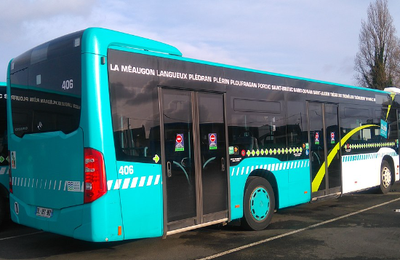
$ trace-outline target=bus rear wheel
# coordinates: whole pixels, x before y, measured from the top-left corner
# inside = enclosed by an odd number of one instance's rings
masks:
[[[381,166],[380,181],[380,193],[385,194],[389,192],[391,188],[392,184],[392,172],[390,164],[386,161],[383,161]]]
[[[244,197],[244,216],[242,220],[242,226],[247,229],[256,231],[265,229],[269,224],[272,218],[274,212],[275,206],[275,198],[273,190],[270,184],[266,179],[259,177],[249,177],[246,185]]]

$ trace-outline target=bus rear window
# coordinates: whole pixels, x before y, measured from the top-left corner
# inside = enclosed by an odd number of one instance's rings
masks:
[[[10,78],[11,84],[11,103],[13,119],[13,126],[15,135],[21,137],[25,134],[54,131],[61,131],[65,133],[69,133],[79,128],[81,101],[81,49],[80,45],[82,32],[78,32],[57,39],[39,46],[21,55],[13,60],[11,64]]]

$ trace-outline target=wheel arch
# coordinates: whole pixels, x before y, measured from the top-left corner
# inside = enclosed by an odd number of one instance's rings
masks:
[[[271,172],[267,170],[265,170],[257,169],[259,170],[255,170],[249,174],[249,178],[251,176],[259,177],[263,178],[269,182],[272,187],[274,193],[275,201],[275,209],[278,209],[279,207],[279,191],[277,181],[275,175]]]

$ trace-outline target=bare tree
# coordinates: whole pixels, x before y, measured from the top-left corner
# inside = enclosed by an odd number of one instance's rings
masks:
[[[377,89],[383,89],[388,86],[395,86],[400,87],[400,40],[395,36],[396,30],[393,24],[393,20],[389,12],[387,0],[376,0],[376,2],[370,4],[367,11],[368,21],[362,21],[361,27],[361,31],[359,35],[359,51],[356,56],[355,61],[355,69],[358,73],[356,77],[360,86]]]

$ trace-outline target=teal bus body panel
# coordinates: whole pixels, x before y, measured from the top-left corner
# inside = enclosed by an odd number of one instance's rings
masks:
[[[55,209],[59,209],[79,205],[83,203],[83,148],[83,133],[81,128],[67,135],[61,132],[51,132],[47,133],[26,135],[21,139],[12,134],[10,137],[12,141],[9,146],[11,157],[14,157],[15,164],[11,166],[13,191],[14,195],[25,202],[26,204]],[[22,141],[25,143],[22,147],[17,144]]]
[[[51,218],[47,218],[36,216],[36,206],[29,205],[22,201],[12,194],[10,194],[11,218],[14,222],[42,230],[83,240],[95,242],[118,241],[124,239],[118,233],[118,227],[122,225],[120,218],[118,195],[111,192],[90,204],[86,204],[54,210]],[[14,208],[16,203],[19,207],[18,215]]]
[[[90,134],[84,136],[84,147],[89,147],[102,152],[104,156],[108,188],[107,196],[115,197],[114,203],[118,204],[120,208],[115,210],[115,220],[109,221],[123,227],[122,235],[114,239],[109,238],[109,241],[116,240],[148,237],[163,236],[163,217],[161,175],[161,165],[134,163],[128,163],[134,166],[135,175],[130,180],[129,189],[123,189],[129,178],[118,173],[119,166],[124,166],[125,162],[117,162],[115,155],[110,103],[110,98],[108,86],[107,55],[108,46],[122,34],[113,32],[118,36],[113,38],[106,34],[102,34],[104,30],[100,29],[89,29],[84,32],[82,43],[82,85],[82,98],[81,127]],[[141,179],[138,180],[137,189],[131,187],[136,177],[142,178],[145,174],[153,175],[153,181],[159,180],[158,185],[147,186],[148,178],[144,187],[139,187]],[[88,221],[76,231],[76,236],[85,235],[85,231],[92,230],[91,226],[95,224]],[[145,193],[146,199],[153,198],[150,204],[143,197],[143,190],[149,190]],[[92,221],[99,221],[98,218],[92,218]],[[104,210],[99,206],[98,211]],[[94,206],[90,210],[95,212]],[[117,226],[113,229],[117,232]],[[101,60],[106,59],[104,64]],[[121,186],[117,188],[119,182]]]
[[[13,194],[11,192],[10,197],[11,215],[11,219],[16,223],[21,224],[38,229],[72,237],[73,237],[73,233],[76,228],[82,225],[82,214],[83,212],[81,208],[83,206],[77,206],[69,208],[61,209],[54,209],[53,214],[51,218],[47,218],[36,216],[36,205],[30,205]],[[18,206],[18,210],[14,209]],[[58,201],[55,198],[54,201]]]
[[[114,143],[113,144],[110,103],[108,92],[108,84],[107,69],[105,65],[101,65],[101,56],[88,53],[84,53],[82,56],[82,92],[81,121],[80,125],[84,131],[88,133],[84,139],[84,147],[89,147],[97,150],[103,153],[106,159],[109,158],[106,153],[106,147],[113,147]],[[115,153],[112,149],[107,149],[111,151],[110,156]],[[110,158],[115,160],[115,156]]]
[[[122,235],[118,234],[119,229],[122,225],[119,196],[118,192],[107,192],[106,194],[95,201],[91,203],[80,206],[82,210],[82,225],[75,229],[72,237],[88,241],[99,242],[120,241],[124,239]]]
[[[82,41],[82,89],[81,98],[82,102],[81,111],[81,119],[80,126],[85,132],[83,147],[95,149],[103,154],[107,182],[113,181],[118,178],[116,169],[117,169],[114,145],[110,103],[108,88],[107,66],[101,63],[102,56],[97,54],[84,52],[83,49],[88,45],[99,45],[96,43],[86,41],[85,32]],[[122,234],[118,235],[118,228],[122,226],[122,220],[119,190],[115,191],[109,191],[102,197],[94,202],[90,203],[83,213],[84,219],[82,226],[75,231],[74,237],[90,241],[115,241],[124,239]],[[106,233],[101,231],[101,226],[110,226],[110,232]]]
[[[118,161],[117,166],[119,178],[114,181],[108,181],[108,188],[109,192],[120,192],[123,223],[123,229],[124,239],[130,239],[150,237],[158,237],[163,235],[163,210],[162,171],[160,164],[153,164],[126,162]]]
[[[278,193],[274,195],[278,201],[278,209],[309,202],[311,199],[310,172],[309,160],[281,161],[275,158],[247,158],[234,167],[230,167],[231,202],[231,219],[238,219],[243,217],[243,205],[245,185],[247,179],[253,171],[271,172],[274,176],[276,180]]]

